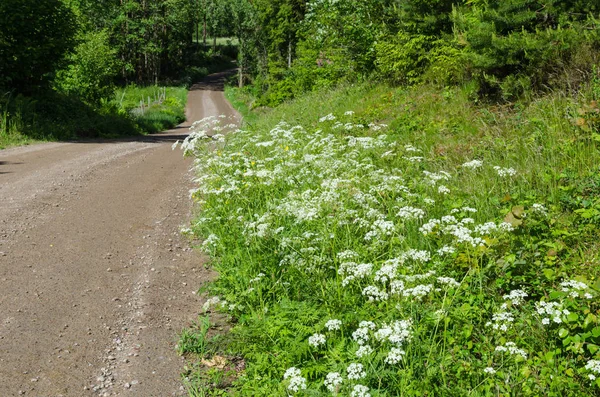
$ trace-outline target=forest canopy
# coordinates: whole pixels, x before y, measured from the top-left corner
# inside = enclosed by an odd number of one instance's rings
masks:
[[[476,84],[479,94],[492,99],[511,100],[531,91],[574,88],[588,76],[597,58],[600,44],[599,2],[592,0],[559,1],[555,0],[456,1],[438,0],[374,0],[357,2],[349,0],[126,0],[119,2],[104,0],[4,0],[0,6],[0,88],[28,92],[55,82],[55,86],[91,101],[107,95],[105,88],[120,82],[152,83],[177,78],[202,65],[214,53],[218,37],[235,38],[240,85],[251,83],[262,104],[271,106],[304,92],[332,85],[343,80],[377,79],[398,84],[412,84],[423,81],[452,84],[470,81]]]

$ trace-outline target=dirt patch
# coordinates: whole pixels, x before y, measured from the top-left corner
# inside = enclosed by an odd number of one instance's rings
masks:
[[[0,252],[0,396],[63,396],[107,395],[167,396],[184,394],[179,377],[184,362],[175,352],[176,334],[197,316],[203,302],[194,292],[213,275],[204,268],[203,260],[179,234],[180,227],[188,225],[191,214],[191,203],[188,192],[192,185],[191,160],[182,158],[180,150],[171,151],[173,141],[184,137],[191,122],[210,115],[235,114],[213,81],[223,78],[220,74],[188,95],[188,123],[163,134],[131,140],[44,144],[0,151]]]

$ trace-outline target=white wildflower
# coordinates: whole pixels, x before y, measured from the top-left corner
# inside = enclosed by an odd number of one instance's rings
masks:
[[[392,280],[390,284],[390,290],[391,294],[402,294],[405,288],[405,283],[401,280]]]
[[[402,293],[404,297],[409,297],[411,296],[415,298],[420,301],[421,300],[430,293],[433,289],[433,285],[431,284],[423,284],[421,285],[417,285],[411,288],[406,288]]]
[[[553,322],[558,324],[563,322],[562,317],[565,312],[562,308],[561,304],[557,302],[549,302],[541,301],[536,304],[536,309],[538,313],[542,316],[542,324],[546,325],[550,325],[550,319]]]
[[[337,254],[337,256],[338,258],[343,260],[348,259],[352,259],[358,257],[358,254],[354,251],[350,250],[346,250]]]
[[[375,286],[370,285],[364,288],[362,292],[362,295],[367,297],[369,302],[376,301],[384,301],[388,299],[388,295],[386,291],[380,290]]]
[[[325,344],[326,343],[326,339],[324,335],[316,333],[316,334],[311,335],[308,340],[309,345],[313,346],[315,348]]]
[[[376,328],[376,324],[374,322],[370,321],[361,321],[359,324],[359,328],[365,328],[373,330]]]
[[[207,312],[212,306],[216,306],[217,304],[221,303],[221,299],[217,296],[213,296],[215,297],[210,298],[204,303],[202,308],[203,310],[203,312]]]
[[[448,194],[450,193],[450,189],[443,185],[440,185],[438,188],[438,193],[443,194]]]
[[[371,346],[367,345],[363,345],[359,347],[355,354],[359,358],[369,355],[373,353],[373,349]]]
[[[288,390],[289,390],[295,393],[302,389],[307,389],[306,379],[301,376],[301,371],[294,367],[292,367],[285,371],[284,379],[289,379]]]
[[[449,277],[438,277],[437,280],[439,283],[444,284],[450,287],[455,288],[459,287],[460,285],[460,283],[453,278]]]
[[[339,386],[342,384],[343,380],[342,376],[337,372],[332,372],[327,374],[324,383],[326,387],[331,393],[335,393],[339,391]]]
[[[404,354],[405,356],[405,351],[399,348],[394,347],[391,350],[388,354],[384,361],[388,364],[392,365],[397,364],[401,361],[402,361]]]
[[[390,324],[383,324],[380,329],[375,332],[374,336],[376,340],[380,341],[384,341],[386,340],[400,348],[405,343],[411,340],[412,336],[411,327],[412,329],[412,320],[400,320],[394,322]]]
[[[487,374],[494,375],[496,372],[496,370],[492,367],[487,367],[482,371]]]
[[[512,304],[516,306],[521,305],[524,301],[524,300],[528,295],[527,293],[522,290],[518,289],[517,290],[513,290],[508,294],[503,296],[504,301],[505,300],[510,300]]]
[[[327,115],[322,117],[319,119],[319,123],[322,123],[326,121],[332,121],[336,119],[336,117],[331,113]]]
[[[366,376],[366,372],[364,369],[362,364],[358,363],[352,363],[347,367],[348,379],[351,379],[356,380],[364,378]]]
[[[425,235],[432,233],[435,229],[435,228],[439,226],[441,222],[437,219],[430,219],[427,223],[423,224],[419,229],[420,232]]]
[[[472,161],[462,164],[461,167],[470,169],[474,169],[479,168],[483,166],[483,162],[479,160],[472,160]]]
[[[600,360],[596,360],[592,359],[593,360],[589,360],[585,366],[585,369],[594,373],[588,375],[589,379],[593,381],[594,380],[596,379],[596,375],[600,375]]]
[[[350,395],[350,397],[371,397],[371,394],[367,391],[371,390],[366,386],[358,384],[359,385],[355,385]]]
[[[523,358],[523,359],[527,359],[527,354],[525,350],[517,348],[515,343],[513,342],[506,342],[504,346],[497,346],[494,351],[501,352],[507,352],[512,355],[517,355]]]
[[[429,262],[431,258],[431,256],[429,252],[424,250],[420,250],[410,249],[404,253],[404,257],[417,261],[424,263]]]
[[[425,211],[421,209],[413,207],[407,206],[400,208],[398,214],[397,212],[396,216],[406,220],[422,219],[425,215]]]
[[[574,280],[568,280],[560,283],[562,292],[567,292],[571,298],[578,298],[581,292],[588,290],[589,287],[584,283]],[[588,291],[586,295],[591,295]]]
[[[330,319],[332,320],[328,320],[325,324],[325,327],[330,331],[340,330],[341,328],[342,323],[340,320],[336,319]]]
[[[456,251],[455,247],[446,245],[441,248],[437,250],[438,255],[443,256],[441,255],[452,254],[456,252]]]
[[[353,339],[360,345],[364,345],[369,339],[369,329],[367,328],[359,328],[353,332],[352,335]]]
[[[543,205],[542,204],[534,203],[531,207],[531,212],[535,213],[542,216],[547,216],[548,212],[547,208]]]
[[[486,326],[491,326],[495,330],[507,331],[512,325],[515,319],[512,313],[507,311],[502,311],[495,313],[492,317],[492,322],[486,323]]]
[[[500,177],[513,176],[517,174],[517,172],[515,169],[511,168],[503,168],[499,166],[493,166],[494,169]]]

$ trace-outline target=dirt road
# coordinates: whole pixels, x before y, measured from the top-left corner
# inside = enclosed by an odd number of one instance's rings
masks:
[[[194,292],[210,275],[203,265],[202,259],[179,234],[180,227],[189,225],[191,206],[188,191],[192,186],[191,159],[183,160],[180,150],[172,151],[171,144],[186,134],[190,123],[209,115],[234,114],[219,88],[221,75],[215,75],[189,92],[188,123],[166,133],[132,140],[80,143],[49,143],[0,151],[0,396],[161,396],[185,395],[179,376],[184,363],[175,351],[177,333],[198,315],[202,302]]]

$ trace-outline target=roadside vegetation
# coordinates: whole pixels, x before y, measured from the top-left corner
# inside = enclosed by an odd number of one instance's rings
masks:
[[[600,85],[583,88],[577,96],[557,94],[508,107],[472,104],[468,87],[440,89],[434,86],[403,88],[363,84],[312,94],[283,105],[262,116],[249,128],[209,138],[214,120],[207,120],[182,147],[197,157],[198,188],[193,194],[202,210],[190,231],[205,238],[202,249],[213,257],[220,278],[209,288],[207,311],[227,312],[234,321],[232,332],[215,340],[207,337],[206,318],[198,334],[187,329],[179,345],[182,352],[199,353],[206,360],[186,372],[190,395],[351,395],[355,396],[490,395],[598,395],[600,329],[598,232],[600,179],[598,142],[589,127],[597,128],[597,118],[580,119],[600,95]],[[230,364],[207,368],[206,359],[229,356]],[[235,371],[238,358],[245,358],[246,371]]]
[[[186,232],[204,240],[200,248],[210,256],[220,278],[203,289],[207,299],[199,323],[183,332],[177,349],[191,359],[184,375],[190,396],[541,396],[600,396],[600,258],[597,238],[600,221],[600,107],[598,8],[594,1],[407,2],[282,1],[247,4],[256,27],[240,39],[242,72],[225,93],[247,120],[239,130],[220,117],[203,121],[181,147],[196,158],[198,188],[192,193],[200,213]],[[218,336],[213,332],[218,313],[229,315],[231,330]]]
[[[185,106],[187,99],[187,89],[183,87],[167,87],[153,86],[145,87],[129,86],[122,89],[117,90],[112,99],[104,101],[97,107],[82,102],[79,98],[50,92],[35,98],[20,96],[7,99],[0,107],[3,113],[0,119],[0,149],[12,146],[27,144],[39,141],[73,140],[95,138],[112,138],[159,132],[173,127],[185,120]]]

